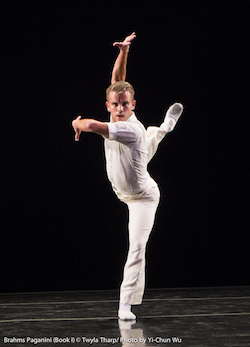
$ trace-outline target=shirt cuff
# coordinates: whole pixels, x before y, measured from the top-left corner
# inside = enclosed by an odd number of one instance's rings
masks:
[[[117,136],[117,128],[115,124],[113,123],[105,123],[108,125],[109,135],[109,139],[112,140],[116,140]]]

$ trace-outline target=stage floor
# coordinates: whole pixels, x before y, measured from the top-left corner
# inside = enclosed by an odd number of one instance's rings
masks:
[[[133,311],[137,316],[136,322],[122,322],[117,319],[118,297],[118,291],[91,291],[34,293],[0,294],[0,346],[66,346],[165,346],[176,345],[194,347],[250,346],[250,287],[227,287],[223,288],[193,288],[171,289],[152,289],[146,290],[142,306],[133,306]]]

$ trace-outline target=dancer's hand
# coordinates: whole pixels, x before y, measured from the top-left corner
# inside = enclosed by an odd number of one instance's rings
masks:
[[[78,128],[77,127],[77,121],[81,119],[81,116],[79,116],[74,120],[72,121],[72,125],[74,129],[75,133],[75,141],[79,141],[80,136],[81,132],[82,131]]]
[[[116,42],[112,45],[115,46],[116,46],[121,50],[126,52],[127,51],[128,51],[132,41],[136,36],[135,32],[133,32],[133,33],[125,38],[123,42]]]

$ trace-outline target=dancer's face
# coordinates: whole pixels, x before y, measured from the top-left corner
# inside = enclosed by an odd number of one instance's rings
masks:
[[[135,107],[136,101],[132,99],[132,94],[128,91],[122,92],[124,93],[119,94],[113,91],[112,90],[109,94],[108,102],[107,100],[106,105],[107,109],[110,113],[112,122],[123,121],[127,121],[127,120],[132,114]]]

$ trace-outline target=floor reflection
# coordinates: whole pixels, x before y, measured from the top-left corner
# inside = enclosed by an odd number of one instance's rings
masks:
[[[143,331],[141,328],[132,328],[133,325],[136,326],[136,322],[135,320],[131,321],[125,321],[119,320],[118,323],[120,331],[120,335],[121,335],[120,341],[124,347],[129,347],[134,346],[136,345],[141,346],[145,345],[147,339],[144,338]]]
[[[0,294],[0,346],[5,345],[19,346],[20,344],[3,342],[16,338],[22,339],[22,346],[29,346],[28,337],[36,338],[59,339],[73,342],[65,345],[74,345],[107,347],[114,346],[137,346],[160,347],[170,345],[213,347],[224,346],[250,346],[250,287],[231,287],[227,288],[216,288],[153,290],[147,292],[143,304],[132,308],[137,317],[137,321],[122,321],[117,319],[118,300],[114,291],[92,292],[32,293],[10,295],[6,294]],[[52,344],[38,344],[42,346],[54,346],[57,342]]]

